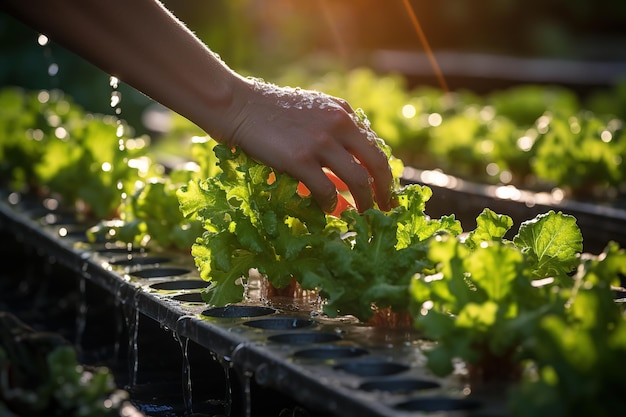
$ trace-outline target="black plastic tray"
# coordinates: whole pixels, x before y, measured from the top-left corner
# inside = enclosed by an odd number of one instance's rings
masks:
[[[0,205],[0,229],[13,235],[19,245],[31,247],[112,294],[124,308],[135,310],[175,333],[178,338],[188,338],[208,351],[211,356],[235,370],[240,378],[280,392],[316,412],[326,415],[349,417],[404,416],[422,412],[437,411],[437,415],[506,416],[504,391],[494,393],[487,389],[469,389],[462,373],[443,379],[433,376],[426,368],[422,348],[428,343],[411,329],[383,329],[365,326],[350,318],[329,319],[304,305],[279,303],[271,304],[258,299],[220,309],[208,309],[204,303],[179,301],[197,292],[199,277],[190,255],[177,253],[125,253],[124,249],[107,250],[104,243],[87,243],[83,233],[88,225],[70,222],[49,224],[41,221],[42,212],[37,203],[16,202],[8,204],[6,197]]]

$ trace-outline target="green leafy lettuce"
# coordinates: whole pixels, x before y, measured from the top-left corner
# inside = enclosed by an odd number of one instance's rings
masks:
[[[512,224],[511,219],[485,209],[478,218],[476,230],[470,232],[464,241],[443,235],[428,247],[428,259],[436,264],[436,273],[416,275],[411,284],[417,327],[423,330],[426,336],[438,342],[428,353],[430,367],[438,374],[444,375],[453,371],[453,358],[461,358],[471,364],[499,363],[503,365],[483,372],[499,373],[511,368],[526,336],[537,327],[542,316],[548,312],[563,310],[575,281],[569,275],[575,270],[582,247],[582,237],[573,217],[551,211],[521,225],[517,234],[511,242],[503,237]]]
[[[319,290],[325,301],[324,310],[330,316],[352,314],[363,320],[370,318],[376,308],[390,307],[405,312],[409,297],[408,286],[412,275],[431,265],[425,259],[427,240],[440,233],[460,234],[461,228],[453,216],[431,220],[424,212],[425,204],[432,194],[430,188],[413,185],[397,190],[399,205],[387,214],[373,207],[362,215],[351,209],[344,211],[340,218],[325,214],[310,197],[298,194],[298,181],[253,160],[239,150],[217,144],[215,151],[221,173],[205,180],[194,179],[179,190],[178,195],[183,216],[196,216],[203,223],[204,232],[191,249],[202,278],[212,282],[204,297],[209,304],[218,305],[241,301],[244,296],[243,281],[252,269],[256,269],[278,288],[286,287],[294,278],[305,290]]]

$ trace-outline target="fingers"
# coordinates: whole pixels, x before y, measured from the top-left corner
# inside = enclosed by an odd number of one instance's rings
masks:
[[[297,177],[305,186],[310,192],[312,197],[322,209],[325,213],[332,213],[337,206],[337,191],[335,186],[322,170],[318,167],[312,166],[307,169],[303,169],[303,165],[298,168],[299,174]]]
[[[350,134],[353,138],[343,139],[345,135],[330,136],[326,134],[318,134],[317,158],[309,159],[306,153],[295,160],[299,161],[292,169],[311,192],[312,196],[326,212],[332,212],[336,202],[337,185],[322,171],[322,167],[327,168],[345,184],[353,197],[358,210],[362,212],[374,206],[374,195],[381,210],[386,211],[391,209],[392,184],[393,180],[390,168],[386,157],[381,150],[358,131],[353,129]],[[343,141],[348,141],[348,145],[342,145]]]
[[[346,101],[320,93],[294,89],[281,89],[273,87],[266,90],[257,87],[244,93],[252,94],[253,100],[248,95],[242,110],[237,112],[234,125],[238,126],[227,140],[241,147],[246,153],[282,172],[286,172],[303,183],[310,191],[313,198],[325,212],[331,213],[337,205],[337,188],[324,172],[324,167],[333,172],[346,184],[356,203],[358,210],[362,212],[374,206],[376,200],[380,209],[386,211],[392,208],[391,202],[393,179],[387,157],[377,145],[378,138],[370,128],[359,121],[354,111]]]
[[[346,184],[360,213],[374,206],[374,199],[381,210],[388,211],[393,207],[391,202],[393,178],[387,157],[376,143],[377,138],[372,130],[357,123],[344,106],[351,110],[347,103],[339,101],[340,107],[335,108],[332,115],[326,114],[327,130],[321,129],[311,134],[307,149],[302,149],[292,160],[293,164],[290,171],[309,188],[313,197],[326,212],[331,212],[336,204],[337,187],[322,173],[322,168],[327,168]]]
[[[370,174],[363,165],[358,162],[353,155],[344,148],[337,147],[336,151],[325,154],[325,161],[324,165],[327,167],[346,184],[353,197],[359,211],[362,212],[373,206],[373,194]]]
[[[393,204],[392,200],[392,190],[393,178],[390,166],[387,158],[381,149],[373,141],[377,138],[372,138],[371,135],[364,141],[361,135],[358,139],[351,141],[348,148],[368,173],[368,185],[369,189],[374,191],[375,198],[378,205],[381,210],[386,211],[390,210]]]
[[[393,177],[387,157],[377,144],[378,139],[373,131],[357,121],[352,113],[350,122],[343,133],[337,137],[344,142],[345,149],[351,157],[350,161],[346,160],[336,160],[333,166],[329,166],[349,187],[358,205],[359,211],[363,211],[370,207],[372,198],[371,193],[373,189],[376,202],[381,210],[388,211],[393,207],[392,196]],[[370,205],[366,204],[358,198],[359,194],[364,198],[364,189],[368,189]]]

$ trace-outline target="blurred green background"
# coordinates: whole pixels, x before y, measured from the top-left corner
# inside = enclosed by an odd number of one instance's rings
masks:
[[[284,78],[285,72],[299,68],[319,73],[331,69],[341,70],[370,65],[372,53],[382,50],[393,50],[423,52],[424,48],[413,29],[404,0],[169,0],[164,3],[233,68],[245,75],[253,75],[271,81]],[[541,57],[602,62],[626,62],[626,2],[610,0],[411,0],[411,4],[435,53],[442,51],[483,53],[521,57]],[[108,76],[83,60],[53,43],[42,47],[37,44],[37,33],[5,14],[0,14],[0,86],[17,85],[31,89],[61,88],[89,111],[111,114]],[[152,101],[122,83],[122,117],[141,130],[141,113]],[[472,80],[455,80],[454,88],[473,88]],[[58,64],[58,73],[52,77],[48,72],[50,64]],[[435,78],[410,80],[414,83],[435,83]]]

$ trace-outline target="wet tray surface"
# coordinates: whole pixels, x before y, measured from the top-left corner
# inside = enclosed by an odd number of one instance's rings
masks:
[[[421,348],[429,342],[420,339],[414,331],[405,329],[383,329],[362,325],[349,318],[330,319],[313,311],[292,305],[270,304],[257,301],[218,308],[208,308],[199,295],[200,289],[206,286],[195,269],[191,256],[183,254],[157,254],[129,251],[124,247],[106,246],[103,242],[88,243],[79,232],[69,234],[67,225],[41,221],[41,211],[27,210],[18,203],[10,204],[4,199],[0,206],[0,227],[12,233],[20,244],[33,247],[40,253],[51,257],[114,295],[120,304],[137,311],[176,333],[178,337],[194,341],[219,359],[260,385],[272,388],[325,415],[348,417],[403,416],[434,412],[439,416],[505,416],[503,397],[476,389],[472,393],[459,376],[443,379],[434,377],[426,368]],[[72,225],[72,231],[85,230],[78,225]]]

